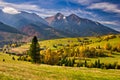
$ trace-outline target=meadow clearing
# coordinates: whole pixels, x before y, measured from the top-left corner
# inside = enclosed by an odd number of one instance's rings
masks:
[[[70,67],[53,65],[39,64],[32,64],[31,62],[23,61],[18,61],[18,56],[13,55],[11,55],[0,52],[0,80],[120,80],[120,70],[118,69],[109,69],[91,68],[87,68],[83,66],[84,67]],[[78,38],[62,38],[64,39],[60,39],[50,40],[40,41],[39,43],[42,48],[50,48],[54,51],[55,50],[61,49],[65,45],[69,44],[70,46],[77,45],[79,45],[74,47],[76,48],[79,46],[80,42],[78,42]],[[118,34],[117,37],[112,39],[106,40],[108,41],[104,40],[103,39],[100,43],[99,40],[101,38],[89,37],[90,44],[85,45],[87,46],[92,47],[100,46],[99,45],[103,48],[106,43],[110,43],[113,47],[114,46],[120,43],[120,38]],[[118,62],[119,65],[120,63],[120,53],[115,51],[113,51],[110,57],[104,57],[90,58],[86,58],[87,61],[88,59],[88,63],[92,63],[99,59],[102,63],[103,62],[107,64],[107,63],[111,63]],[[30,43],[28,43],[16,48],[11,49],[18,52],[22,54],[22,52],[23,52],[29,48]],[[84,40],[84,38],[79,38],[80,40]],[[108,53],[111,51],[107,51],[106,49],[106,53]],[[14,56],[15,59],[13,61],[13,56]],[[55,47],[56,46],[58,47]],[[77,60],[76,61],[77,63]]]

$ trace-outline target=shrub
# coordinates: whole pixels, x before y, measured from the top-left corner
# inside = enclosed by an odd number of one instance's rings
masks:
[[[117,51],[120,52],[120,44],[118,44],[117,47]]]
[[[31,62],[31,57],[29,56],[25,59],[30,62]]]
[[[84,63],[80,62],[79,62],[77,66],[79,67],[83,67]]]
[[[116,65],[118,66],[115,68],[120,69],[120,65]]]
[[[56,44],[59,46],[63,46],[63,44]]]
[[[89,38],[83,38],[83,40],[89,40]]]
[[[99,57],[106,57],[107,56],[102,49],[96,51],[96,56]]]
[[[15,60],[14,56],[13,55],[12,60]]]
[[[116,36],[112,34],[112,35],[105,36],[103,39],[103,40],[107,40],[108,42],[109,39],[113,39],[117,37]]]
[[[106,43],[108,44],[105,44],[104,48],[107,50],[111,50],[112,46],[111,47],[110,43]]]
[[[82,42],[80,38],[77,38],[78,42]]]
[[[60,64],[59,61],[60,63],[60,58],[59,55],[61,55],[56,52],[54,52],[50,49],[47,49],[44,55],[44,63],[53,65]]]
[[[117,37],[114,35],[109,35],[109,37],[108,35],[109,39],[113,39]]]
[[[57,48],[57,46],[55,45],[52,46],[55,48]]]
[[[117,51],[117,46],[113,46],[111,50],[113,51]]]
[[[95,48],[97,49],[101,49],[100,45],[99,45]]]
[[[103,69],[106,69],[105,64],[103,63],[101,63],[101,67],[99,68]]]
[[[18,60],[27,61],[27,56],[20,56],[18,59]]]
[[[78,65],[79,64],[74,64],[74,67],[77,67]]]
[[[3,62],[5,62],[5,59],[3,59]]]
[[[89,68],[93,68],[94,66],[94,64],[92,63],[88,63],[87,66]]]
[[[108,38],[110,37],[106,36],[102,39],[108,41],[110,39]]]
[[[18,60],[22,60],[20,55],[17,60],[20,61]]]

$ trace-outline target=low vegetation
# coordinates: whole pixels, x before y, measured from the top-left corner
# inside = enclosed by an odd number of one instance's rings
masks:
[[[22,61],[18,61],[17,59],[18,57],[13,55],[3,54],[5,53],[0,53],[0,80],[119,80],[120,78],[120,70],[114,69],[109,70],[103,69],[92,68],[78,67],[73,67],[57,66],[53,66],[41,64],[33,64],[29,62]],[[13,56],[15,59],[14,61],[12,58]],[[5,61],[2,60],[4,59]]]
[[[42,64],[47,64],[54,65],[65,66],[78,67],[82,67],[97,68],[116,69],[120,69],[120,64],[119,60],[115,61],[111,63],[106,63],[106,61],[101,60],[105,58],[110,59],[108,58],[112,59],[118,55],[120,54],[120,45],[119,41],[120,39],[119,35],[108,35],[106,36],[89,37],[77,38],[68,38],[64,39],[50,40],[40,42],[40,44],[41,48],[32,48],[36,50],[31,51],[33,43],[33,40],[30,49],[27,50],[21,53],[25,55],[20,55],[20,58],[19,56],[18,60],[29,61],[33,61],[33,57],[31,56],[30,55],[37,50],[38,51],[39,51],[39,56],[36,57],[41,57],[36,61],[41,61]],[[23,46],[22,46],[18,48],[25,47]],[[14,45],[12,44],[11,46],[14,46],[15,44]],[[17,49],[15,48],[13,47],[13,49]],[[2,51],[6,51],[6,49]],[[99,61],[98,63],[97,65],[97,61]],[[98,64],[99,66],[99,67],[97,66]],[[102,44],[105,43],[104,45]],[[8,51],[7,53],[9,53]]]
[[[120,77],[118,77],[117,70],[118,72],[120,71],[116,69],[120,69],[120,36],[118,35],[108,35],[104,36],[90,37],[74,38],[70,38],[60,39],[41,41],[39,42],[40,46],[41,47],[38,46],[37,37],[35,40],[35,37],[33,38],[32,43],[25,43],[19,44],[21,43],[16,43],[4,46],[2,56],[6,56],[11,57],[9,60],[4,57],[1,58],[1,61],[4,65],[4,63],[8,64],[8,61],[12,61],[12,63],[16,63],[13,65],[17,65],[19,66],[23,64],[25,63],[24,67],[26,67],[26,69],[34,67],[36,67],[34,71],[33,69],[32,72],[33,72],[39,71],[35,74],[33,73],[32,73],[31,76],[35,76],[36,80],[38,79],[38,76],[41,78],[40,75],[36,75],[37,74],[41,74],[42,72],[38,72],[40,71],[43,71],[47,76],[42,75],[42,80],[43,78],[48,79],[64,79],[62,80],[69,78],[67,79],[74,80],[72,79],[92,80],[90,79],[96,80],[103,79],[108,80],[112,79],[110,80],[116,79],[116,80],[120,79]],[[50,74],[46,72],[45,71],[45,70],[47,66],[47,71],[50,71],[57,74],[54,74],[54,76],[47,77],[50,75],[53,73]],[[15,79],[23,79],[18,76],[16,77],[12,77]],[[108,75],[109,71],[112,71],[112,73]],[[105,75],[106,72],[106,76],[103,77],[102,75]],[[96,76],[91,75],[94,73]],[[2,75],[2,76],[6,76],[5,78],[7,77],[6,75]],[[37,56],[32,54],[37,54]],[[59,68],[59,70],[61,71],[57,72]],[[27,79],[29,77],[24,77]],[[58,73],[62,73],[63,74],[58,74]],[[112,76],[113,74],[114,72],[114,76]],[[64,74],[65,76],[61,75]],[[33,78],[30,77],[32,80]],[[6,53],[8,54],[3,54]],[[39,58],[34,58],[37,57]],[[34,63],[36,64],[31,64]],[[99,72],[101,73],[96,73]],[[29,73],[26,74],[28,74],[30,75]],[[29,64],[29,68],[28,66]]]

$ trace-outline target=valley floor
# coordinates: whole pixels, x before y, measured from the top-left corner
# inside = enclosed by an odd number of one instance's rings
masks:
[[[109,70],[93,68],[75,67],[71,68],[73,67],[55,66],[54,66],[39,64],[41,65],[36,64],[32,64],[28,62],[19,61],[15,60],[12,60],[12,57],[14,56],[10,56],[6,54],[2,53],[0,53],[0,80],[120,80],[120,70],[110,69]],[[17,59],[17,57],[14,58]],[[5,59],[5,61],[2,60]]]

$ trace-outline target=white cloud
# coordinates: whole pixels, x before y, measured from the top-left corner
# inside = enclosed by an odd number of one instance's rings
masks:
[[[8,7],[12,8],[12,12],[13,11],[17,10],[16,11],[20,10],[18,11],[24,11],[28,12],[33,13],[33,12],[38,14],[38,15],[42,17],[51,16],[57,13],[58,12],[60,12],[55,10],[49,9],[40,8],[39,6],[29,3],[16,4],[12,3],[5,2],[2,0],[0,0],[0,9],[3,9],[4,12],[9,12],[8,11]],[[6,10],[7,7],[7,11]],[[4,10],[4,8],[5,8],[5,9]],[[14,10],[13,10],[13,9],[14,9]]]
[[[78,3],[83,4],[81,5],[86,5],[90,3],[91,3],[92,0],[73,0],[76,1]]]
[[[82,5],[88,5],[95,2],[98,2],[100,0],[70,0],[73,2],[78,3]]]
[[[20,12],[14,8],[10,7],[6,7],[1,10],[5,13],[12,14],[19,14]]]
[[[79,14],[84,14],[82,15],[83,17],[87,15],[91,15],[94,16],[93,13],[83,10],[78,9],[74,10],[68,9],[69,8],[65,9],[56,9],[58,10],[54,9],[47,9],[41,8],[37,5],[32,4],[27,2],[27,3],[18,4],[10,3],[2,1],[0,1],[0,7],[2,8],[6,7],[4,8],[9,7],[13,8],[15,9],[11,11],[13,11],[17,12],[17,10],[22,11],[30,12],[34,12],[38,14],[39,16],[44,17],[55,15],[56,13],[61,12],[65,15],[68,15],[72,13]],[[14,10],[16,9],[16,11]]]
[[[110,12],[119,13],[120,15],[120,9],[117,7],[119,6],[111,3],[106,2],[102,2],[100,3],[95,3],[87,7],[89,9],[98,9],[102,10],[106,12]]]
[[[67,16],[73,13],[74,14],[82,15],[82,17],[86,17],[87,15],[95,17],[96,15],[90,12],[79,9],[74,9],[76,10],[70,9],[60,9],[56,10],[52,9],[43,9],[43,11],[40,10],[36,13],[40,16],[43,17],[47,17],[52,16],[59,12],[60,12],[66,16]]]
[[[103,24],[114,25],[118,26],[120,24],[116,21],[98,21]]]
[[[2,1],[0,1],[0,6],[1,8],[6,7],[10,7],[20,10],[39,10],[39,7],[36,5],[31,4],[27,3],[19,4],[10,3]]]
[[[109,26],[108,27],[120,32],[119,22],[117,21],[96,21],[98,22],[105,25],[105,26]]]
[[[97,21],[103,24],[116,25],[118,26],[119,24],[119,22],[114,21],[110,22],[112,21],[99,21],[100,16],[98,16],[98,15],[88,11],[79,9],[68,9],[70,8],[64,9],[56,9],[58,10],[54,9],[49,9],[41,8],[37,5],[35,5],[31,3],[25,2],[27,3],[18,4],[10,3],[3,1],[5,0],[0,0],[0,9],[3,9],[4,13],[5,11],[7,12],[18,13],[16,12],[24,11],[33,13],[33,12],[37,14],[42,17],[47,17],[52,16],[59,12],[62,12],[65,16],[70,14],[73,13],[80,15],[78,16],[86,17],[95,21]],[[114,4],[103,2],[105,3],[94,3],[100,0],[70,0],[73,2],[78,3],[82,5],[89,6],[86,8],[91,9],[99,9],[107,12],[111,12],[120,13],[120,9],[118,9],[118,6]],[[93,5],[90,5],[91,4]]]

